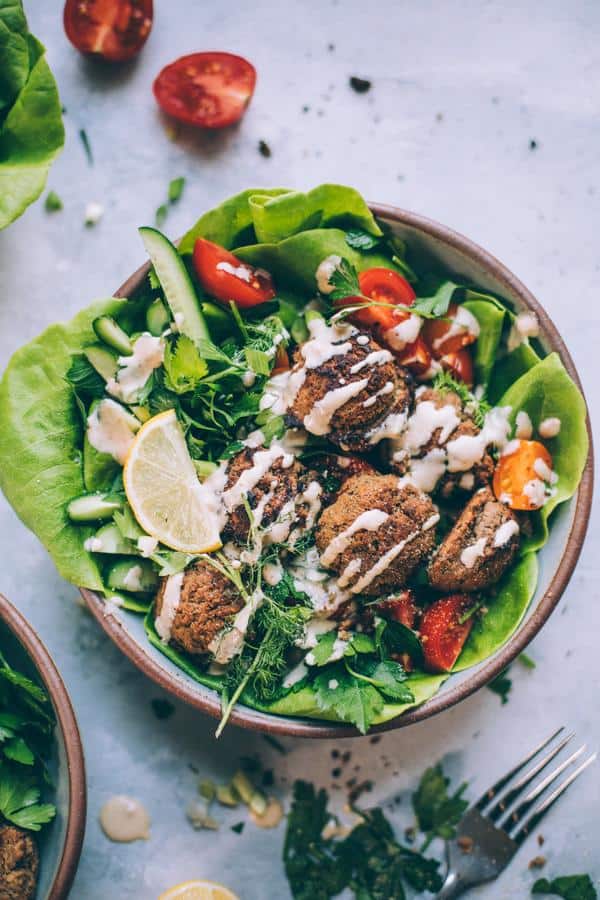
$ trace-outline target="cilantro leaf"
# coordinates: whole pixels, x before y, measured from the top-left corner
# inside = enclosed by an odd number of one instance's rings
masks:
[[[22,737],[14,737],[3,745],[2,750],[6,758],[14,761],[23,765],[30,766],[34,765],[35,761],[35,756]]]
[[[186,181],[185,177],[181,176],[170,181],[168,189],[168,199],[170,203],[175,203],[181,198]]]
[[[359,661],[359,671],[353,673],[357,678],[367,680],[382,692],[385,696],[402,703],[408,703],[414,701],[414,696],[411,690],[405,683],[407,675],[402,665],[392,660],[384,660],[368,659]]]
[[[417,790],[413,795],[412,800],[413,808],[417,817],[420,830],[426,834],[425,849],[436,836],[446,840],[453,838],[455,832],[455,828],[468,806],[468,802],[461,798],[468,784],[464,783],[451,795],[447,794],[450,781],[444,774],[440,764],[427,769],[421,779]]]
[[[377,246],[381,241],[381,237],[376,237],[364,230],[359,228],[347,230],[345,235],[346,243],[352,248],[361,251],[365,251],[370,250]]]
[[[24,829],[35,831],[39,831],[42,825],[46,824],[52,820],[56,814],[56,807],[52,804],[46,803],[44,804],[35,804],[19,810],[13,813],[10,819],[15,825]]]
[[[164,360],[164,367],[166,374],[166,387],[178,394],[188,393],[196,388],[201,379],[208,374],[208,367],[206,361],[202,359],[194,342],[187,336],[183,334],[177,334],[168,340],[165,347]]]
[[[386,658],[392,654],[399,654],[408,653],[417,666],[423,659],[423,650],[421,642],[416,632],[401,623],[394,620],[386,620],[380,619],[376,625],[375,638],[378,649],[382,658]]]
[[[540,878],[532,885],[532,894],[550,894],[561,897],[564,900],[597,900],[597,892],[593,884],[589,875],[585,874],[575,875],[558,877],[550,881],[546,878]]]
[[[512,688],[512,680],[508,677],[509,667],[507,667],[486,686],[500,697],[502,706],[508,702],[509,694]]]
[[[351,296],[361,297],[361,293],[357,271],[353,265],[343,257],[340,262],[329,278],[329,284],[333,286],[333,290],[329,293],[328,297],[333,301]]]
[[[314,684],[317,706],[324,711],[333,711],[343,720],[355,725],[361,733],[365,733],[383,708],[384,704],[383,697],[373,685],[359,680],[347,671],[343,665],[338,664],[327,668],[316,677]]]
[[[315,666],[320,667],[324,665],[330,660],[335,642],[337,639],[337,631],[334,629],[318,637],[317,646],[310,651],[311,659],[311,664]]]
[[[49,821],[54,817],[56,810],[52,804],[38,804],[40,792],[35,775],[22,775],[5,764],[0,764],[0,815],[17,826],[39,832],[41,825]]]
[[[410,308],[414,312],[422,317],[429,318],[436,318],[446,316],[453,294],[461,286],[451,281],[444,281],[433,296],[421,298],[417,297]]]

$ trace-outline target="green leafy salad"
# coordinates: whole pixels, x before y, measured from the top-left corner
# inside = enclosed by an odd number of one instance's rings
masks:
[[[17,218],[42,192],[52,162],[64,144],[64,131],[61,114],[61,106],[55,81],[46,61],[44,46],[29,32],[21,0],[0,0],[0,230]]]
[[[360,195],[348,186],[323,185],[308,192],[248,189],[202,216],[176,247],[153,227],[139,230],[152,264],[140,287],[129,298],[99,300],[66,324],[54,325],[11,358],[0,386],[0,478],[3,491],[23,521],[40,537],[65,579],[101,593],[112,608],[144,616],[148,640],[188,675],[221,694],[221,730],[237,702],[269,713],[352,723],[363,733],[432,697],[452,672],[475,665],[493,654],[517,628],[536,590],[538,562],[556,507],[575,493],[588,453],[584,400],[555,352],[546,356],[538,340],[537,318],[441,267],[437,259],[375,218]]]

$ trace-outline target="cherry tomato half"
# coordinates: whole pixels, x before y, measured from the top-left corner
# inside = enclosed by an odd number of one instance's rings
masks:
[[[552,470],[552,457],[544,445],[537,441],[519,440],[514,442],[515,448],[512,452],[500,457],[493,476],[493,487],[496,497],[514,510],[533,510],[541,507],[546,500],[545,485],[552,482],[555,476]]]
[[[461,622],[463,616],[473,604],[473,598],[465,594],[458,594],[439,598],[423,614],[419,628],[423,647],[425,668],[431,672],[446,672],[452,669],[460,654],[473,625],[473,616]]]
[[[431,368],[431,355],[428,346],[420,335],[416,341],[406,346],[397,356],[398,361],[417,376],[423,375]]]
[[[393,309],[388,305],[401,306],[410,306],[415,298],[415,294],[409,282],[393,270],[382,267],[375,267],[360,273],[358,277],[361,292],[363,296],[387,305],[383,306],[368,306],[353,313],[350,317],[351,321],[376,331],[380,339],[384,332],[393,327],[409,315],[406,313]],[[362,298],[352,297],[347,297],[335,304],[343,307],[360,303]]]
[[[252,97],[256,82],[256,70],[248,61],[241,57],[224,52],[204,52],[184,56],[162,69],[153,85],[153,91],[158,104],[165,113],[183,122],[196,126],[212,129],[222,128],[235,123],[241,118]]]
[[[288,354],[285,348],[280,344],[277,348],[274,362],[274,366],[271,372],[271,375],[277,375],[289,370],[291,368]]]
[[[256,269],[240,260],[236,256],[217,244],[199,237],[194,245],[193,258],[194,268],[205,291],[211,296],[225,303],[233,301],[241,308],[251,307],[272,299],[276,294],[270,274],[262,269]]]
[[[450,372],[455,379],[463,382],[469,387],[473,387],[474,377],[474,370],[471,355],[468,349],[462,349],[455,352],[449,352],[440,358],[440,363],[445,370]]]
[[[149,35],[153,19],[153,0],[66,0],[63,17],[65,32],[71,43],[82,53],[99,57],[105,60],[119,62],[131,59],[141,50]]]
[[[460,307],[456,304],[450,304],[446,317],[436,319],[430,319],[425,322],[422,329],[422,334],[434,357],[438,359],[447,354],[456,352],[476,341],[478,334],[478,327],[475,319],[469,311],[462,307],[459,320],[455,320]]]

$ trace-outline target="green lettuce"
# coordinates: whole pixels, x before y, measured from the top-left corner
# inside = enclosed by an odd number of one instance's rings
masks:
[[[49,167],[64,143],[64,131],[61,115],[61,106],[55,81],[47,64],[43,45],[29,33],[20,0],[0,0],[0,126],[0,229],[4,228],[20,215],[41,193],[45,185]]]
[[[477,319],[480,327],[480,334],[474,346],[473,359],[476,384],[481,385],[487,388],[495,363],[502,335],[505,318],[507,314],[506,308],[497,300],[489,295],[482,294],[468,289],[465,293],[465,300],[463,304]]]

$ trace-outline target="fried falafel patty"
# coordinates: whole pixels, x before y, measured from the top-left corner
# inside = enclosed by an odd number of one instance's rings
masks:
[[[176,575],[162,579],[155,601],[156,630],[163,639],[192,655],[203,655],[211,652],[211,644],[245,604],[232,582],[207,562],[198,560],[185,570],[182,577]]]
[[[347,339],[336,341],[329,345],[330,356],[313,367],[307,365],[305,345],[298,348],[290,379],[298,378],[301,382],[286,415],[288,425],[305,428],[310,433],[322,436],[343,449],[353,452],[368,450],[388,435],[399,433],[405,422],[412,398],[412,380],[407,370],[396,363],[391,353],[365,334],[351,333]]]
[[[436,589],[454,592],[471,592],[485,589],[497,582],[513,560],[519,545],[519,524],[513,512],[497,500],[489,488],[481,488],[470,500],[452,529],[441,544],[429,565],[428,572],[430,584]]]
[[[395,475],[362,474],[350,478],[342,487],[335,502],[322,512],[316,531],[316,542],[322,566],[332,569],[339,574],[338,586],[349,588],[350,593],[377,596],[404,584],[411,573],[432,551],[435,545],[435,526],[440,518],[437,509],[429,497],[410,486],[400,486]]]
[[[310,490],[308,499],[304,496],[313,478],[303,465],[274,442],[269,449],[246,447],[230,460],[226,473],[226,482],[223,498],[229,514],[222,536],[239,544],[245,544],[251,528],[244,502],[245,497],[251,509],[255,526],[266,529],[278,522],[280,534],[275,534],[276,540],[285,540],[293,526],[306,519],[312,502],[317,499]]]
[[[491,482],[494,468],[493,459],[487,451],[466,471],[450,471],[448,464],[448,444],[462,437],[473,437],[479,435],[481,431],[457,394],[450,390],[439,391],[433,388],[422,388],[416,393],[414,410],[408,421],[406,430],[398,439],[391,442],[389,465],[396,472],[427,492],[437,492],[446,499],[457,494],[468,493]]]
[[[11,825],[2,825],[0,829],[0,900],[30,900],[34,895],[36,889],[39,865],[39,855],[37,846],[31,836],[26,832]]]

